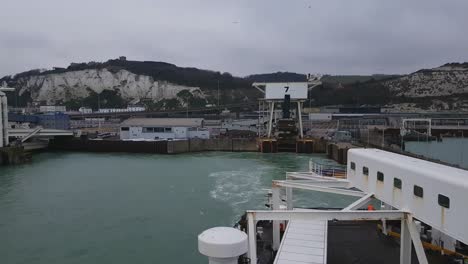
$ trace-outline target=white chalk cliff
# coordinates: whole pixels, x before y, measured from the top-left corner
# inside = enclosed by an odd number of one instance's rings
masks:
[[[446,65],[428,70],[422,70],[384,83],[391,91],[396,93],[397,96],[416,97],[428,97],[449,96],[457,94],[464,94],[468,93],[468,67],[463,67],[459,65]]]
[[[117,91],[123,99],[129,100],[142,99],[150,99],[154,101],[165,99],[177,98],[177,93],[183,90],[188,90],[195,96],[204,98],[205,96],[199,87],[191,87],[155,80],[150,76],[134,74],[126,70],[120,70],[114,73],[104,68],[105,69],[91,69],[41,75],[34,75],[26,77],[21,77],[18,79],[19,95],[29,91],[34,101],[45,101],[49,104],[87,97],[91,90],[99,94],[104,90],[112,90]]]

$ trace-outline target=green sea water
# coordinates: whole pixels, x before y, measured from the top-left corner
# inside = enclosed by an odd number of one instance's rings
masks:
[[[310,158],[324,161],[324,156],[316,155],[208,152],[204,153],[177,155],[60,153],[41,153],[35,155],[32,163],[14,167],[0,167],[0,264],[24,263],[45,264],[59,263],[63,264],[80,263],[94,264],[113,263],[207,263],[207,258],[197,252],[197,235],[205,229],[216,226],[232,226],[247,209],[264,209],[267,191],[273,179],[284,179],[286,171],[305,171]],[[350,202],[353,198],[316,193],[304,195],[295,195],[297,203],[307,206],[342,206]]]

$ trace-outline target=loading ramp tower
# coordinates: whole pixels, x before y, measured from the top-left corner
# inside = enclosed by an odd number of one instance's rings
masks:
[[[260,99],[258,113],[259,117],[258,126],[258,137],[261,152],[312,152],[313,145],[312,141],[304,138],[304,133],[302,115],[303,104],[308,98],[308,92],[315,87],[321,84],[321,75],[307,75],[308,82],[268,82],[262,83],[256,82],[252,85],[264,94],[264,98]],[[277,111],[276,106],[281,105],[282,112]],[[297,106],[295,110],[293,106]],[[265,129],[262,128],[266,125]]]

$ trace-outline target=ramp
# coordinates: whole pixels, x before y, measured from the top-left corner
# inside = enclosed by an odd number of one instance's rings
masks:
[[[290,221],[286,229],[275,260],[273,264],[323,264],[327,263],[327,233],[328,229],[327,225],[327,221]]]

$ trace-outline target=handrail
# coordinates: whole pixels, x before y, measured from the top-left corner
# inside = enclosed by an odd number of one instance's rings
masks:
[[[313,159],[309,160],[309,172],[315,173],[316,174],[320,176],[332,177],[337,178],[346,179],[346,169],[342,168],[339,168],[333,165],[323,164],[318,163],[314,161],[312,160]]]

